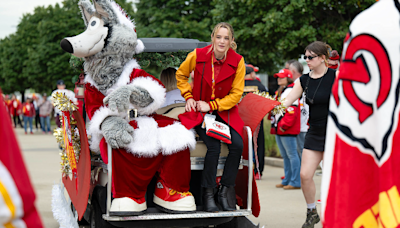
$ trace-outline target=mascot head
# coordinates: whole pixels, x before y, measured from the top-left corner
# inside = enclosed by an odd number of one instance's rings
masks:
[[[123,55],[131,58],[134,54],[138,54],[144,50],[144,45],[137,37],[134,23],[133,22],[119,5],[112,0],[93,0],[93,4],[88,0],[80,0],[79,5],[85,24],[87,27],[86,31],[74,37],[67,37],[61,41],[61,46],[63,50],[81,58],[93,57],[102,58],[103,56],[116,55]]]

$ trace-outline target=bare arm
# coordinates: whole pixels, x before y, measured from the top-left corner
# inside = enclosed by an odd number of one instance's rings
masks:
[[[300,80],[296,80],[295,84],[293,88],[287,96],[284,101],[283,104],[285,107],[289,107],[296,99],[300,98],[303,92],[303,89],[300,83]]]

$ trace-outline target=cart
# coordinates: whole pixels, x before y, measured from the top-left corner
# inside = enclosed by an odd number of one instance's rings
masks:
[[[212,213],[202,211],[200,178],[204,165],[204,158],[207,150],[205,144],[197,138],[196,149],[191,151],[191,168],[192,176],[190,184],[190,189],[196,201],[197,211],[193,213],[171,214],[160,211],[154,206],[152,198],[155,187],[156,178],[149,184],[146,195],[147,213],[143,215],[121,217],[109,215],[112,197],[111,192],[112,165],[111,146],[108,147],[108,165],[104,163],[100,155],[92,154],[89,150],[89,144],[90,136],[86,135],[85,123],[81,114],[77,111],[71,112],[80,136],[80,157],[77,166],[78,179],[63,176],[63,181],[71,201],[71,209],[79,216],[79,224],[88,224],[92,227],[171,227],[232,227],[249,228],[258,227],[246,217],[252,214],[257,217],[260,212],[260,207],[256,183],[254,179],[253,166],[253,138],[262,119],[272,108],[271,104],[262,105],[267,100],[260,95],[248,94],[239,105],[239,112],[246,125],[243,130],[244,140],[244,147],[236,182],[237,211],[223,211]],[[180,50],[192,50],[209,44],[196,40],[169,38],[144,38],[143,40],[147,52],[172,52]],[[177,119],[178,114],[185,112],[184,103],[171,105],[160,109],[156,113]],[[228,154],[228,147],[222,142],[217,176],[222,175],[224,164]]]

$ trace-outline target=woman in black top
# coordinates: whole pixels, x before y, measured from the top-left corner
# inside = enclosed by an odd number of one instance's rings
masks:
[[[301,178],[301,185],[307,205],[307,219],[301,228],[313,228],[315,224],[320,221],[315,204],[315,196],[316,190],[313,178],[315,172],[319,164],[323,158],[324,153],[325,139],[331,89],[335,78],[335,70],[328,68],[328,64],[329,52],[332,50],[330,46],[320,41],[316,41],[305,47],[305,54],[304,58],[311,71],[307,74],[302,75],[296,82],[294,87],[284,102],[284,106],[288,107],[297,99],[304,95],[309,106],[309,123],[310,127],[306,135],[302,156],[302,161],[300,174]]]

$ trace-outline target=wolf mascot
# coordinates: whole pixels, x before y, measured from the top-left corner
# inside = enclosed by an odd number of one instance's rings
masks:
[[[113,149],[112,153],[113,181],[112,186],[113,200],[111,205],[110,214],[119,216],[138,215],[144,213],[147,208],[145,198],[146,189],[153,176],[157,175],[158,179],[154,195],[154,203],[162,209],[168,212],[187,212],[196,210],[194,198],[189,191],[190,171],[190,154],[189,149],[195,146],[194,133],[188,130],[182,125],[172,119],[153,113],[164,104],[165,96],[165,88],[161,82],[140,68],[137,62],[131,57],[144,50],[144,45],[137,37],[134,24],[127,16],[120,6],[111,0],[96,0],[93,5],[89,0],[81,0],[79,4],[87,30],[80,35],[63,39],[60,44],[64,50],[74,55],[85,59],[84,69],[86,74],[86,85],[85,96],[86,110],[90,120],[88,132],[92,137],[90,146],[91,150],[102,154],[103,160],[107,162],[106,152],[108,143]],[[126,112],[131,109],[137,109],[138,116],[130,120]]]

